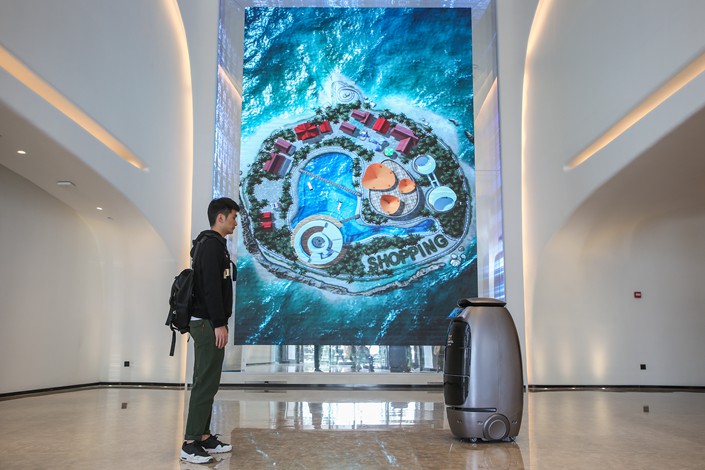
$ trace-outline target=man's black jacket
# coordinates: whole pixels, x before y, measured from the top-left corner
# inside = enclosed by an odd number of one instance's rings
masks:
[[[218,233],[212,230],[204,230],[194,241],[194,245],[202,240],[197,256],[193,264],[196,282],[195,288],[196,292],[194,302],[194,316],[206,319],[210,319],[214,328],[227,325],[228,318],[232,315],[233,293],[233,282],[236,278],[235,265],[231,262],[225,239]],[[191,256],[193,257],[195,248],[191,248]]]

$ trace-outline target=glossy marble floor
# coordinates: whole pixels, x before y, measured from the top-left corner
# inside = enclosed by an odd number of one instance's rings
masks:
[[[608,469],[705,469],[705,392],[673,392],[553,391],[526,393],[522,429],[514,443],[472,443],[455,438],[447,427],[442,390],[367,390],[327,389],[221,390],[217,396],[213,427],[226,440],[233,439],[234,450],[209,466],[179,463],[178,454],[184,422],[185,391],[170,389],[124,388],[96,388],[0,401],[0,468],[5,469],[248,469]]]

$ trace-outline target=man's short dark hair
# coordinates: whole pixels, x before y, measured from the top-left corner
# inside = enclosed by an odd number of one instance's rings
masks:
[[[227,197],[220,197],[222,198],[213,199],[210,203],[208,207],[208,217],[210,226],[213,227],[215,224],[218,214],[222,214],[228,217],[233,210],[239,212],[241,207],[233,200]]]

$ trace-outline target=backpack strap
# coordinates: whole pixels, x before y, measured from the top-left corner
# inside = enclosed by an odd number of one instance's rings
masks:
[[[193,285],[194,293],[196,293],[198,289],[197,273],[196,268],[197,256],[202,245],[206,239],[211,238],[216,238],[215,236],[209,233],[205,233],[203,237],[200,239],[193,240],[193,254],[190,261],[192,269],[194,273],[194,283]]]
[[[193,256],[191,256],[191,267],[194,268],[195,262],[195,260],[199,251],[199,249],[206,238],[211,238],[209,237],[211,236],[207,235],[201,239],[193,240],[193,244],[194,248]]]
[[[172,337],[171,341],[170,352],[169,356],[174,356],[175,351],[176,339],[176,332],[172,327]]]
[[[194,248],[193,255],[191,258],[191,267],[194,268],[196,260],[197,255],[200,247],[206,239],[211,238],[218,238],[217,236],[211,233],[205,232],[207,233],[203,233],[203,237],[200,239],[193,240],[193,244]],[[227,253],[227,247],[226,250]]]

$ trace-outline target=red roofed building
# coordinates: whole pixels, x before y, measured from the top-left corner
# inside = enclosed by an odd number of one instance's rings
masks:
[[[404,139],[399,141],[399,142],[396,148],[396,151],[405,154],[414,146],[413,140],[410,138],[406,138]]]
[[[286,140],[279,138],[277,138],[274,145],[278,149],[283,152],[287,154],[289,153],[293,146],[294,145]]]
[[[274,152],[270,152],[270,156],[271,158],[266,161],[263,167],[263,170],[273,174],[279,174],[282,167],[286,161],[286,157],[279,153]]]
[[[319,124],[318,128],[320,132],[321,133],[325,133],[332,132],[332,129],[330,125],[329,121],[326,120]]]
[[[265,221],[260,224],[264,231],[268,232],[272,232],[273,230],[273,225],[271,221]]]
[[[382,117],[378,117],[373,126],[373,130],[374,130],[382,134],[386,134],[390,128],[390,124],[388,120]]]
[[[405,127],[400,125],[396,125],[391,131],[391,136],[401,141],[407,138],[411,138],[415,146],[418,142],[419,138],[415,135],[413,131]]]
[[[317,136],[319,133],[318,128],[314,125],[307,122],[297,125],[294,130],[299,140],[307,140]]]
[[[372,117],[371,113],[370,113],[366,111],[358,110],[357,109],[352,111],[351,116],[353,118],[363,123],[364,124],[368,124],[368,123]]]
[[[261,216],[261,219],[264,221],[271,221],[272,215],[272,213],[268,211],[269,212],[263,212]]]
[[[350,135],[354,135],[357,129],[354,125],[348,122],[342,122],[340,125],[340,130]]]

